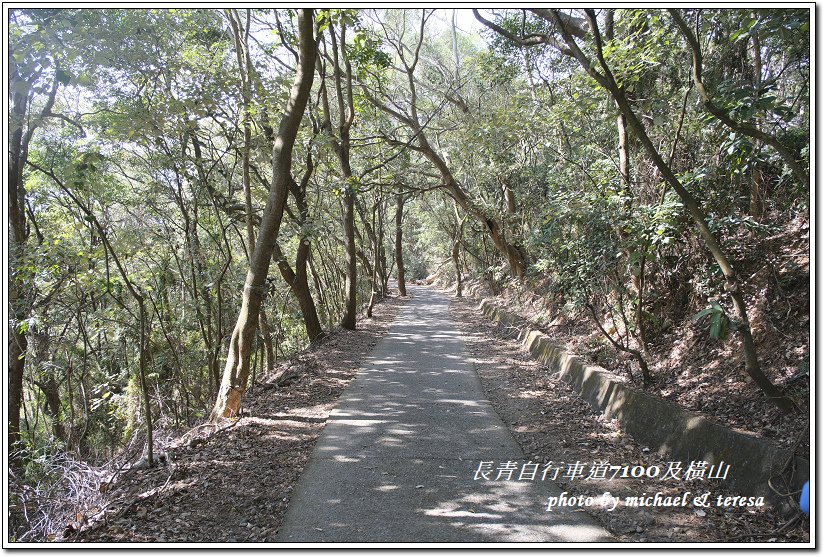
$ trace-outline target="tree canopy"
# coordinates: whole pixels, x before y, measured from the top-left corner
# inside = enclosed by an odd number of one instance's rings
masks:
[[[159,9],[12,8],[9,13],[8,86],[8,225],[9,449],[19,470],[34,474],[38,455],[67,451],[100,462],[137,437],[152,461],[152,432],[238,415],[244,393],[280,360],[340,327],[351,329],[394,286],[436,274],[458,282],[480,276],[494,289],[531,285],[565,312],[590,320],[639,373],[638,382],[656,388],[649,342],[684,319],[700,322],[713,339],[737,338],[744,371],[783,412],[795,408],[760,362],[756,312],[764,292],[754,278],[771,240],[810,214],[810,10],[798,8],[532,10],[332,9]]]

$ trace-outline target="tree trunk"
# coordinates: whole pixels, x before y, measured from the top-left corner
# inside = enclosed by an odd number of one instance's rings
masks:
[[[267,371],[274,369],[275,363],[275,358],[271,330],[268,323],[268,319],[263,308],[262,307],[259,314],[258,323],[263,341],[265,353],[265,366],[262,368]]]
[[[749,212],[752,217],[757,220],[761,219],[763,215],[762,188],[763,181],[763,171],[759,168],[755,168],[750,179],[749,198]]]
[[[292,288],[301,309],[304,319],[305,327],[308,339],[312,342],[322,337],[324,333],[322,328],[314,301],[312,297],[308,281],[307,264],[309,253],[311,247],[308,240],[301,242],[296,260],[296,269],[294,285]]]
[[[247,387],[251,352],[260,308],[266,291],[265,282],[283,215],[291,176],[292,150],[311,90],[317,49],[313,36],[314,20],[313,9],[300,9],[298,13],[298,22],[300,49],[299,64],[286,108],[282,117],[273,150],[273,178],[260,226],[258,238],[244,284],[241,309],[231,337],[228,355],[219,392],[211,416],[213,420],[239,415],[242,397]]]
[[[379,282],[379,266],[380,266],[378,245],[374,238],[374,233],[371,236],[374,260],[373,270],[371,274],[371,285],[370,298],[367,307],[366,314],[368,318],[372,318],[372,312],[375,304],[381,296]],[[373,220],[375,213],[373,208],[373,210]]]
[[[759,364],[745,305],[736,273],[726,256],[718,240],[710,230],[703,211],[695,197],[685,188],[653,144],[644,127],[633,111],[622,88],[617,84],[603,56],[600,34],[594,10],[588,9],[586,11],[595,45],[595,51],[600,65],[604,73],[600,74],[595,70],[595,66],[578,47],[567,28],[561,21],[558,12],[549,9],[551,19],[569,47],[571,53],[588,73],[611,95],[633,131],[667,183],[674,189],[697,226],[702,239],[723,273],[726,283],[725,287],[732,299],[739,319],[738,330],[741,335],[745,360],[745,371],[763,391],[768,398],[785,413],[794,410],[794,403],[765,376]]]
[[[217,301],[217,314],[213,315],[214,308],[211,288],[207,286],[208,281],[199,279],[206,276],[205,260],[198,235],[198,223],[199,215],[196,190],[190,191],[193,199],[191,217],[186,207],[186,197],[181,188],[177,196],[181,213],[184,219],[187,249],[189,254],[192,296],[207,359],[210,394],[216,397],[220,384],[221,377],[219,356],[222,340],[220,327],[215,325],[219,320],[222,307],[220,296]],[[208,190],[213,199],[213,205],[216,205],[204,166],[201,145],[194,128],[191,137],[198,183]]]
[[[402,244],[403,230],[402,226],[403,220],[403,212],[405,199],[403,193],[403,186],[398,182],[396,197],[395,235],[395,259],[397,271],[397,283],[400,296],[404,297],[407,296],[405,278],[405,269],[403,255],[403,242]]]
[[[50,417],[52,424],[52,430],[56,439],[66,441],[66,436],[62,416],[62,403],[59,390],[59,384],[53,376],[49,376],[48,378],[42,381],[34,381],[42,392],[44,399],[44,411]]]
[[[517,278],[523,278],[526,270],[525,258],[520,248],[508,242],[504,236],[500,223],[495,219],[486,215],[471,202],[467,194],[460,185],[443,159],[431,146],[422,130],[418,134],[418,140],[421,147],[421,151],[438,169],[444,181],[445,187],[457,204],[466,212],[472,215],[482,223],[497,249],[506,258],[512,275]]]
[[[296,257],[295,271],[293,270],[286,260],[280,246],[276,243],[274,258],[284,281],[288,284],[300,307],[304,318],[304,324],[308,339],[312,342],[323,336],[323,330],[321,326],[316,307],[309,288],[307,266],[311,245],[308,239],[301,238]]]
[[[248,53],[248,45],[237,9],[227,10],[227,14],[233,34],[239,73],[241,78],[241,93],[243,101],[242,123],[243,131],[242,162],[242,180],[244,195],[248,253],[250,258],[255,248],[255,241],[250,173],[251,129],[251,104],[252,100],[250,76],[252,69],[251,60]],[[258,322],[266,353],[266,369],[274,369],[274,360],[272,339],[264,307],[261,305],[258,317]],[[247,8],[247,27],[245,31],[248,35],[249,12]]]
[[[695,87],[707,112],[714,116],[730,129],[771,146],[791,170],[799,185],[803,187],[809,187],[810,181],[808,171],[796,158],[794,153],[780,142],[777,137],[762,130],[758,126],[734,119],[727,110],[715,103],[703,80],[703,56],[700,44],[690,28],[675,7],[668,10],[685,39],[692,54],[692,76]]]
[[[456,298],[462,298],[462,276],[460,258],[460,239],[456,239],[453,244],[451,254],[456,274]]]
[[[513,276],[517,278],[523,278],[525,274],[525,264],[524,257],[519,248],[507,242],[502,233],[499,223],[495,220],[489,217],[481,217],[490,237],[496,247],[506,258]]]
[[[455,268],[456,276],[456,298],[462,298],[463,280],[460,257],[460,248],[463,238],[463,232],[466,216],[462,218],[460,217],[457,204],[454,209],[456,221],[455,232],[453,240],[453,244],[451,254]]]
[[[681,183],[660,155],[618,88],[613,88],[610,92],[616,96],[622,111],[626,114],[629,123],[635,133],[665,179],[681,198],[685,207],[697,225],[701,236],[713,257],[721,269],[726,281],[726,289],[732,298],[738,318],[738,330],[741,335],[745,360],[745,371],[763,391],[768,398],[784,412],[792,411],[794,405],[790,399],[764,375],[758,360],[755,344],[753,340],[746,308],[737,275],[718,241],[708,227],[705,215],[698,202]]]
[[[365,275],[369,277],[371,285],[371,290],[379,291],[378,283],[375,278],[381,276],[378,233],[379,229],[376,225],[375,221],[378,208],[378,202],[372,205],[371,211],[371,215],[367,215],[363,205],[360,201],[356,199],[355,208],[360,219],[361,227],[356,229],[357,233],[362,229],[369,243],[371,259],[362,249],[358,250],[358,256],[366,270]],[[363,234],[358,233],[357,238],[363,244]]]
[[[343,328],[354,330],[356,326],[357,298],[357,253],[355,239],[355,200],[357,184],[352,172],[350,160],[350,152],[351,146],[350,131],[355,115],[351,65],[346,52],[346,22],[341,22],[340,53],[335,27],[331,23],[328,29],[331,42],[333,83],[338,112],[338,137],[333,136],[328,95],[325,86],[321,88],[321,98],[323,105],[324,127],[329,135],[333,149],[339,160],[343,181],[343,201],[342,221],[344,233],[345,263],[344,311],[340,323]],[[318,60],[318,72],[324,77],[323,66]],[[345,74],[340,65],[341,58],[345,67]]]
[[[624,205],[624,213],[627,218],[631,217],[633,193],[631,186],[631,176],[629,138],[627,119],[623,113],[619,113],[616,122],[618,133],[619,161],[619,172],[626,198]],[[637,294],[637,301],[635,309],[636,328],[638,332],[637,338],[639,342],[641,350],[645,357],[649,356],[646,338],[646,330],[643,311],[643,298],[645,257],[643,256],[632,262],[635,252],[632,247],[628,247],[626,251],[632,266],[631,270],[632,282]],[[623,226],[619,226],[618,232],[622,240],[626,240],[627,235]],[[646,366],[642,365],[645,381],[649,382],[650,378]]]
[[[513,190],[510,186],[507,180],[500,179],[500,181],[506,214],[511,215],[515,215],[517,210],[515,194]]]
[[[411,65],[404,57],[405,48],[395,44],[405,69],[409,90],[409,114],[404,114],[382,103],[364,89],[367,98],[374,106],[390,115],[411,129],[414,133],[418,146],[414,147],[404,143],[404,146],[419,152],[433,163],[441,175],[445,188],[462,209],[482,223],[500,253],[505,256],[510,268],[511,274],[517,278],[523,278],[526,270],[525,256],[520,247],[509,243],[502,232],[500,223],[475,206],[468,194],[454,176],[445,160],[432,146],[428,140],[417,111],[417,91],[414,73],[419,59],[419,52],[424,40],[423,28],[427,17],[422,17],[421,29],[416,50]]]
[[[144,405],[144,415],[147,438],[147,443],[146,456],[149,467],[153,466],[154,462],[153,449],[153,420],[151,410],[151,403],[146,375],[147,354],[148,350],[147,331],[147,318],[143,296],[132,291],[139,308],[139,377]]]
[[[626,192],[631,193],[630,180],[630,160],[626,117],[620,113],[616,120],[618,132],[619,146],[619,172],[623,186]]]
[[[9,152],[9,235],[8,298],[10,318],[8,324],[8,350],[9,368],[8,391],[8,445],[7,449],[11,465],[18,469],[21,462],[17,455],[18,443],[20,439],[20,416],[23,398],[23,382],[26,358],[28,350],[28,339],[22,324],[27,319],[31,308],[23,293],[29,288],[28,281],[24,281],[18,274],[25,255],[25,246],[28,234],[24,211],[17,200],[24,195],[22,181],[22,163],[19,150],[22,128],[13,131]]]
[[[343,201],[343,222],[346,258],[345,263],[346,274],[345,283],[345,307],[344,314],[341,320],[341,326],[347,329],[355,330],[356,326],[357,296],[357,258],[355,240],[355,196],[348,184]]]
[[[376,276],[379,286],[379,292],[381,300],[388,294],[388,279],[386,255],[384,245],[385,236],[384,225],[384,219],[386,208],[386,204],[384,200],[381,185],[381,194],[379,202],[377,203],[376,214],[377,221],[376,226],[376,239],[377,243],[376,248]]]
[[[25,360],[28,344],[26,334],[19,331],[19,323],[23,313],[16,311],[14,316],[9,325],[9,374],[8,387],[9,391],[8,408],[9,413],[8,424],[8,454],[13,465],[19,465],[20,462],[16,455],[17,445],[20,439],[20,415],[23,397],[23,381],[25,365]],[[10,284],[16,279],[10,277],[9,284],[9,301],[11,305],[19,300],[19,296],[11,292],[17,289]]]
[[[317,310],[309,285],[308,266],[311,255],[311,241],[309,237],[302,235],[297,249],[294,272],[286,273],[293,279],[287,281],[300,306],[303,315],[306,332],[310,343],[322,337],[324,333],[319,318]],[[306,162],[306,169],[299,185],[293,179],[290,184],[290,188],[297,207],[301,229],[309,219],[309,209],[306,199],[306,190],[314,167],[310,148]],[[285,269],[281,268],[282,276]],[[317,284],[319,293],[322,292]]]
[[[11,110],[9,126],[11,130],[8,151],[8,209],[9,213],[8,280],[9,327],[8,346],[9,369],[8,390],[8,452],[11,464],[17,468],[22,463],[16,456],[17,445],[20,438],[20,416],[23,399],[23,380],[28,344],[28,340],[25,331],[21,326],[30,313],[32,307],[25,294],[31,290],[30,282],[22,277],[19,270],[25,258],[29,230],[26,218],[25,190],[23,180],[23,169],[27,160],[28,144],[34,130],[30,125],[24,134],[27,116],[28,95],[13,88],[18,83],[23,83],[10,52],[10,72]]]

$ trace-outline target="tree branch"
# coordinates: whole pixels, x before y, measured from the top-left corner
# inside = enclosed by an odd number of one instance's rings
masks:
[[[692,53],[692,74],[695,88],[699,95],[706,110],[732,130],[752,138],[760,140],[773,148],[790,168],[798,182],[804,186],[808,186],[810,182],[808,173],[796,159],[792,151],[780,143],[775,136],[767,133],[750,124],[734,120],[727,111],[715,104],[703,81],[703,58],[700,43],[676,8],[667,9],[684,37]]]

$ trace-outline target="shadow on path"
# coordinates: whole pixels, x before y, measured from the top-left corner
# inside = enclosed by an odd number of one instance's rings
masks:
[[[546,512],[547,497],[559,495],[561,490],[549,481],[540,481],[541,472],[533,482],[473,480],[480,461],[525,463],[524,454],[485,397],[479,379],[469,363],[459,329],[447,313],[449,299],[443,294],[419,286],[409,289],[413,296],[382,341],[378,344],[334,409],[293,495],[278,542],[610,542],[609,534],[586,513],[567,508]]]

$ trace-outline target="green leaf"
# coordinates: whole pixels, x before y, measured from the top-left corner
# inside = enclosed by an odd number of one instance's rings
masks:
[[[719,340],[726,337],[728,318],[721,312],[715,312],[711,320],[709,333],[711,338],[714,340]]]
[[[698,312],[694,315],[692,317],[692,321],[695,322],[699,320],[703,317],[712,313],[716,311],[714,308],[707,308]]]

